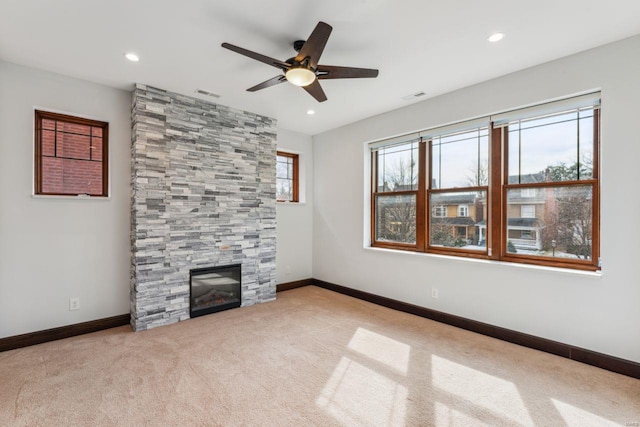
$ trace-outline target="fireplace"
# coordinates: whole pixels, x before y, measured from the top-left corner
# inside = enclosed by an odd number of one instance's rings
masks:
[[[233,308],[240,307],[241,303],[241,264],[195,269],[190,270],[190,317],[195,317],[228,309]]]

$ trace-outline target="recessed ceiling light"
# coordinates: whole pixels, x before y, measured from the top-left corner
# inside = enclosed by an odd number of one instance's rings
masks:
[[[487,40],[490,42],[497,42],[503,39],[504,37],[504,33],[493,33]]]
[[[125,56],[128,60],[133,62],[137,62],[140,60],[139,56],[134,53],[126,53]]]
[[[310,110],[307,111],[307,115],[314,115],[315,113],[315,111],[310,109]]]

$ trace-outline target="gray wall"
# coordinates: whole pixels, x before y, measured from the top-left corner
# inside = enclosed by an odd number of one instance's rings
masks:
[[[276,213],[275,191],[276,123],[273,119],[138,84],[134,92],[132,116],[132,263],[131,322],[136,331],[189,319],[189,269],[236,264],[242,264],[242,306],[250,305],[275,299]]]
[[[80,80],[0,61],[0,338],[129,313],[129,253],[130,115],[131,93]],[[34,108],[42,109],[87,117],[109,122],[110,182],[110,199],[79,199],[72,197],[33,197],[33,150]],[[80,310],[69,312],[69,300],[72,296],[80,298]]]
[[[313,277],[395,299],[635,361],[640,362],[640,285],[639,261],[640,257],[640,200],[636,186],[640,179],[640,134],[636,128],[640,112],[640,35],[626,40],[591,50],[470,87],[318,135],[314,137],[315,194],[313,248]],[[603,266],[601,274],[369,248],[369,158],[366,147],[368,141],[528,105],[593,89],[602,89],[601,154],[601,250]],[[431,298],[431,287],[439,288],[439,299]]]

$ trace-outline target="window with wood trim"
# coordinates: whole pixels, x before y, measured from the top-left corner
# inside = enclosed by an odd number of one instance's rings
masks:
[[[374,226],[372,230],[375,241],[382,243],[388,247],[397,247],[415,250],[417,243],[416,237],[420,235],[417,219],[419,200],[419,159],[424,157],[419,154],[424,151],[424,145],[419,138],[399,142],[380,148],[373,157],[374,165],[373,185],[375,189],[372,199],[372,211],[375,216],[372,222]]]
[[[287,152],[277,151],[276,174],[276,199],[280,202],[299,202],[299,155]]]
[[[425,131],[372,144],[371,246],[588,270],[599,270],[599,93],[582,96],[499,114],[468,122]]]
[[[598,135],[599,110],[591,106],[513,121],[496,127],[496,139],[501,141],[504,152],[506,175],[501,195],[504,205],[503,233],[507,235],[507,246],[502,258],[513,261],[522,260],[529,262],[543,264],[596,267],[598,258],[599,191],[598,168]],[[525,200],[530,209],[524,210],[522,193],[524,189],[534,190],[536,195]]]
[[[108,197],[108,123],[66,115],[35,110],[35,158],[34,191],[36,195],[56,195],[73,196],[84,195],[100,197]]]

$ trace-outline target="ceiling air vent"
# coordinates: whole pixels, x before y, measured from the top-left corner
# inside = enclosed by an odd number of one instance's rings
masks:
[[[197,89],[196,88],[195,93],[202,95],[211,97],[216,98],[220,98],[220,95],[217,94],[206,90],[201,89]]]
[[[423,91],[420,91],[420,92],[402,97],[403,100],[408,101],[414,100],[414,99],[422,97],[426,95]]]

